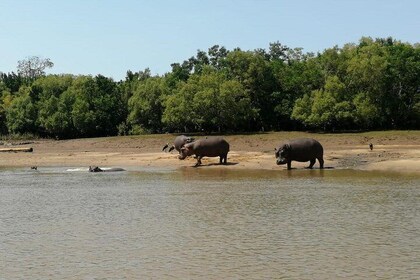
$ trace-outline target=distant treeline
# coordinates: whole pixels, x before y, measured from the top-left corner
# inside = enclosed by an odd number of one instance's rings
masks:
[[[128,71],[124,80],[116,81],[105,76],[45,75],[44,68],[53,66],[52,62],[35,58],[19,62],[17,73],[0,73],[0,134],[30,134],[46,137],[68,138],[174,132],[236,132],[270,130],[316,130],[321,131],[383,129],[419,129],[420,113],[420,46],[401,42],[391,38],[374,39],[363,37],[358,44],[347,44],[340,48],[336,46],[317,54],[305,53],[299,48],[292,49],[278,42],[270,43],[268,49],[245,51],[238,48],[231,50],[215,45],[206,52],[199,50],[196,55],[180,63],[173,63],[171,71],[161,76],[153,76],[149,69],[137,72]]]

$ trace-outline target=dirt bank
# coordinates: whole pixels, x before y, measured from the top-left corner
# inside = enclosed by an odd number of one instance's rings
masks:
[[[228,157],[229,165],[222,168],[265,169],[285,169],[285,166],[276,166],[274,156],[274,148],[285,140],[300,137],[311,137],[319,140],[324,147],[325,167],[371,170],[383,170],[420,173],[420,131],[383,131],[381,132],[326,134],[295,132],[275,132],[245,135],[228,135],[222,136],[230,143],[231,151]],[[163,145],[174,140],[175,135],[166,134],[162,135],[129,136],[66,140],[2,141],[0,148],[15,147],[32,147],[34,152],[0,152],[0,166],[17,166],[21,167],[40,166],[115,166],[123,167],[133,166],[174,167],[193,166],[195,162],[193,158],[182,161],[178,160],[175,152],[169,153],[162,152]],[[202,165],[210,168],[219,168],[217,158],[205,158]],[[291,167],[302,168],[309,163],[297,163],[293,162]],[[369,150],[369,143],[373,143],[373,150]],[[317,162],[314,168],[318,168]],[[195,136],[199,138],[203,136]]]

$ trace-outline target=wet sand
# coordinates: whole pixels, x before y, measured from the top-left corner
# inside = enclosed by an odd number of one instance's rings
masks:
[[[345,169],[374,170],[420,173],[420,131],[382,131],[380,132],[325,134],[298,132],[277,132],[243,135],[229,135],[223,136],[230,144],[230,150],[227,166],[220,166],[218,158],[203,158],[202,163],[203,168],[259,169],[280,170],[286,170],[286,165],[279,166],[275,165],[274,148],[284,141],[299,137],[310,137],[319,140],[324,148],[324,166],[328,168]],[[3,141],[0,148],[33,148],[33,152],[0,152],[0,167],[62,166],[71,167],[85,167],[89,166],[112,167],[167,167],[172,168],[191,167],[195,165],[196,159],[178,160],[176,150],[169,153],[162,151],[162,147],[167,143],[171,143],[176,135],[168,134],[155,135],[131,136],[63,140],[53,140]],[[304,168],[309,163],[292,162],[292,167],[297,169]],[[373,150],[369,150],[369,143],[373,143]],[[317,162],[313,168],[320,168]],[[197,139],[204,136],[196,135]]]

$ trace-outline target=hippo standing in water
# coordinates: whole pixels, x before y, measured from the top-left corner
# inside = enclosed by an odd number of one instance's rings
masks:
[[[177,136],[174,141],[174,144],[170,147],[168,152],[170,152],[174,149],[176,149],[179,153],[180,151],[182,146],[185,144],[189,143],[194,142],[195,139],[194,138],[183,135],[179,135],[181,136]],[[162,151],[164,151],[169,147],[169,143],[168,143],[163,147]]]
[[[196,166],[199,166],[201,163],[201,158],[206,157],[220,157],[220,164],[227,164],[227,155],[229,151],[229,143],[222,138],[218,137],[210,137],[205,139],[201,139],[194,142],[185,144],[180,151],[179,159],[184,160],[187,156],[196,155],[197,161]]]
[[[323,148],[321,144],[317,140],[308,138],[301,138],[292,140],[282,145],[277,149],[275,154],[277,161],[276,160],[277,165],[286,164],[287,162],[287,169],[290,170],[292,160],[300,162],[305,162],[310,161],[310,165],[307,167],[310,169],[312,168],[318,158],[321,170],[324,164],[323,155]]]

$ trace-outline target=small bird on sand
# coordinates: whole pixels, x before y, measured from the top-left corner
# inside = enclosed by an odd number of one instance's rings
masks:
[[[166,151],[167,147],[168,149],[169,144],[168,142],[163,148],[162,151]]]
[[[373,144],[371,142],[369,145],[370,150],[373,150]]]

